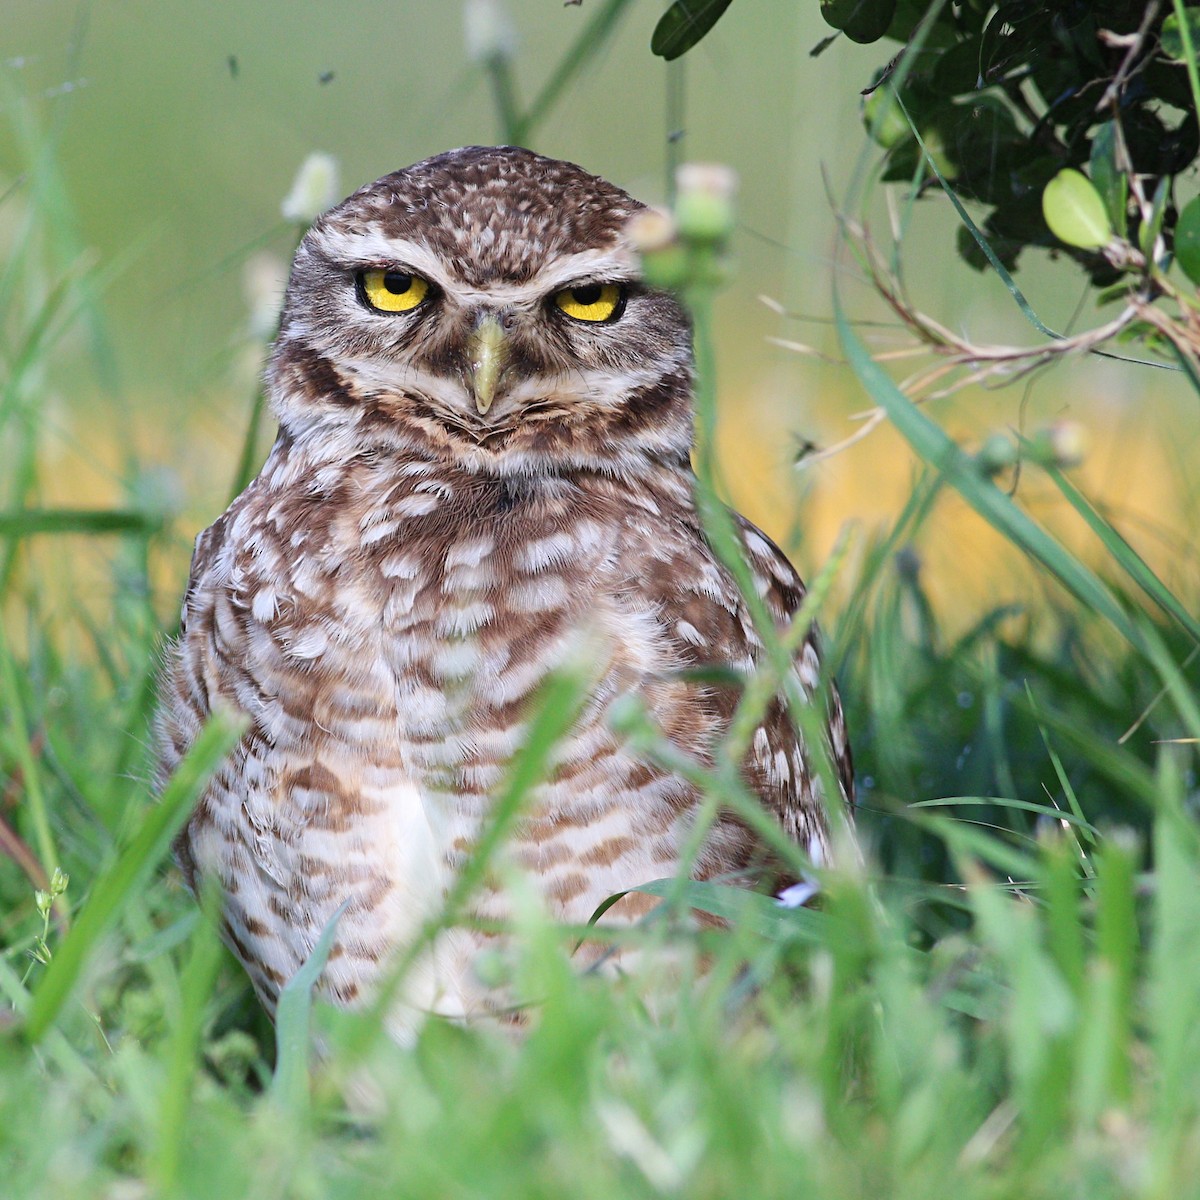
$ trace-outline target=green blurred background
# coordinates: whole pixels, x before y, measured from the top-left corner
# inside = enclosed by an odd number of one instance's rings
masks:
[[[38,386],[46,433],[40,452],[39,498],[47,504],[167,503],[180,511],[177,539],[159,571],[169,610],[186,566],[186,542],[225,505],[260,366],[272,292],[281,285],[294,236],[278,208],[302,160],[317,149],[337,156],[343,193],[399,166],[455,145],[499,140],[498,122],[484,70],[465,51],[463,5],[453,0],[357,0],[336,4],[4,1],[0,141],[0,246],[35,246],[43,274],[25,290],[30,312],[64,272],[95,271],[94,301],[64,333]],[[817,58],[809,52],[827,33],[815,1],[741,0],[680,67],[669,68],[648,51],[662,4],[631,3],[615,36],[530,138],[535,150],[577,161],[653,203],[666,195],[670,88],[682,97],[681,157],[730,163],[741,178],[735,276],[718,309],[723,463],[733,499],[812,570],[850,519],[872,530],[900,510],[911,486],[913,460],[888,429],[830,460],[799,472],[793,464],[805,439],[825,446],[854,431],[851,415],[868,405],[837,356],[828,321],[835,275],[848,308],[863,319],[889,317],[839,244],[835,212],[866,153],[858,95],[891,48],[838,41]],[[964,393],[934,409],[953,434],[971,442],[998,428],[1067,418],[1085,425],[1090,446],[1081,481],[1183,596],[1197,594],[1189,549],[1199,452],[1192,400],[1171,373],[1093,360],[1043,375],[1029,392]],[[905,245],[906,279],[920,308],[978,342],[1035,342],[1002,286],[956,261],[953,212],[940,196],[922,202]],[[929,592],[964,622],[982,605],[1037,596],[1042,586],[1030,570],[947,495],[920,546]],[[521,99],[529,101],[597,10],[598,1],[514,0],[506,8],[516,34],[515,74]],[[1085,284],[1071,263],[1025,262],[1019,278],[1042,318],[1058,328],[1099,319],[1090,307],[1075,315]],[[68,562],[73,594],[108,586],[92,545],[66,557],[55,543],[56,569]],[[893,214],[880,188],[864,210],[875,233],[886,238]],[[874,350],[903,346],[902,329],[863,327]],[[1032,478],[1021,491],[1038,516],[1058,520]],[[783,318],[760,301],[764,295],[815,321]],[[803,342],[829,359],[782,349],[769,338]]]

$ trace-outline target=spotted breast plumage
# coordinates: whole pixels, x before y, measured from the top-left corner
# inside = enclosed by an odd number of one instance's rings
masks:
[[[589,698],[524,807],[506,850],[553,918],[583,924],[609,895],[675,872],[701,797],[683,776],[640,755],[609,721],[611,704],[632,692],[672,744],[703,764],[729,725],[739,690],[694,667],[752,671],[764,653],[741,593],[705,538],[690,468],[692,360],[688,319],[672,295],[643,286],[625,225],[641,204],[583,169],[517,149],[470,147],[427,160],[366,186],[314,222],[297,251],[267,378],[279,436],[260,474],[198,540],[178,638],[168,651],[157,732],[162,777],[173,769],[218,704],[245,712],[249,729],[206,790],[175,846],[188,885],[213,875],[223,898],[225,933],[268,1010],[339,907],[345,905],[319,989],[336,1003],[359,1004],[441,904],[482,831],[546,677],[581,654],[593,681]],[[804,743],[778,700],[753,735],[743,775],[764,806],[817,862],[828,854],[824,807]],[[487,1010],[492,1001],[471,966],[488,935],[465,926],[445,932],[410,973],[402,1007],[460,1016]],[[738,518],[748,564],[771,619],[784,626],[799,606],[804,587],[786,558],[760,531]],[[691,869],[699,877],[751,872],[769,857],[742,820],[720,813]],[[832,688],[825,733],[845,803],[854,786],[841,706]],[[512,898],[491,878],[470,898],[470,916],[504,921]],[[818,690],[818,646],[809,636],[794,663],[804,693]],[[654,901],[633,892],[604,919],[633,920]]]

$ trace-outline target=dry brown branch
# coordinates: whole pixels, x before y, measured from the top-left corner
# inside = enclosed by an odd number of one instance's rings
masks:
[[[34,853],[7,821],[0,817],[0,853],[4,853],[16,863],[25,874],[35,888],[46,891],[51,887],[49,877]]]
[[[877,361],[899,360],[917,355],[933,355],[933,363],[907,376],[897,387],[916,404],[949,396],[971,386],[992,387],[1016,382],[1051,364],[1071,356],[1105,352],[1103,348],[1139,322],[1154,328],[1182,354],[1200,375],[1200,310],[1156,272],[1146,271],[1140,291],[1131,287],[1124,308],[1111,320],[1076,335],[1051,339],[1034,346],[980,345],[956,333],[916,307],[906,295],[902,282],[888,267],[865,227],[843,217],[841,223],[875,289],[915,340],[909,345],[877,354]],[[862,441],[887,418],[883,409],[874,408],[854,416],[865,423],[847,437],[801,460],[804,467],[831,457]],[[1180,315],[1166,311],[1160,301],[1175,301]],[[773,339],[778,345],[788,345],[783,339]]]
[[[1160,0],[1151,0],[1146,6],[1141,23],[1135,34],[1119,36],[1103,29],[1097,33],[1100,40],[1111,46],[1127,46],[1127,52],[1118,69],[1095,107],[1098,112],[1115,103],[1140,56],[1160,7]]]

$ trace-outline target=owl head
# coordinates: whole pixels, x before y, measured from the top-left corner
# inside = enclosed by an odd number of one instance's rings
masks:
[[[644,286],[625,225],[643,206],[617,187],[575,166],[512,147],[468,147],[430,158],[363,187],[313,223],[297,250],[269,374],[272,398],[284,432],[294,438],[321,439],[338,450],[394,448],[453,459],[473,470],[512,475],[582,469],[621,473],[653,460],[685,461],[690,447],[692,359],[688,318],[673,296]]]

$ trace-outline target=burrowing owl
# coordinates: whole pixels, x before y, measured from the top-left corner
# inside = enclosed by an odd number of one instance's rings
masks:
[[[634,692],[675,746],[703,763],[727,727],[740,692],[700,666],[752,671],[763,650],[737,586],[709,548],[697,512],[690,466],[692,359],[688,318],[672,296],[643,286],[625,225],[640,203],[579,167],[514,148],[467,148],[429,159],[364,187],[315,222],[297,251],[267,381],[280,432],[261,473],[197,542],[179,640],[169,650],[158,733],[163,775],[176,766],[214,705],[225,702],[249,715],[250,729],[204,795],[175,848],[188,884],[211,873],[223,892],[226,935],[269,1010],[336,910],[348,901],[320,988],[338,1004],[365,998],[393,955],[433,916],[483,828],[542,681],[582,646],[594,669],[594,694],[557,753],[550,776],[532,791],[508,852],[554,917],[582,925],[610,894],[675,872],[700,797],[688,781],[637,755],[607,719],[613,699]],[[743,775],[766,809],[819,861],[826,850],[824,811],[802,741],[778,701],[753,737]],[[471,966],[485,934],[457,929],[442,936],[409,979],[408,1005],[461,1016],[489,1005]],[[799,606],[804,586],[783,554],[747,521],[739,520],[745,548],[764,605],[782,626]],[[704,878],[763,866],[763,847],[728,813],[717,818],[692,872]],[[826,732],[846,802],[853,784],[841,709],[834,692]],[[473,917],[503,920],[511,899],[497,882],[472,897]],[[810,638],[795,662],[805,692],[817,687],[818,650]],[[604,919],[631,919],[653,901],[634,892]]]

